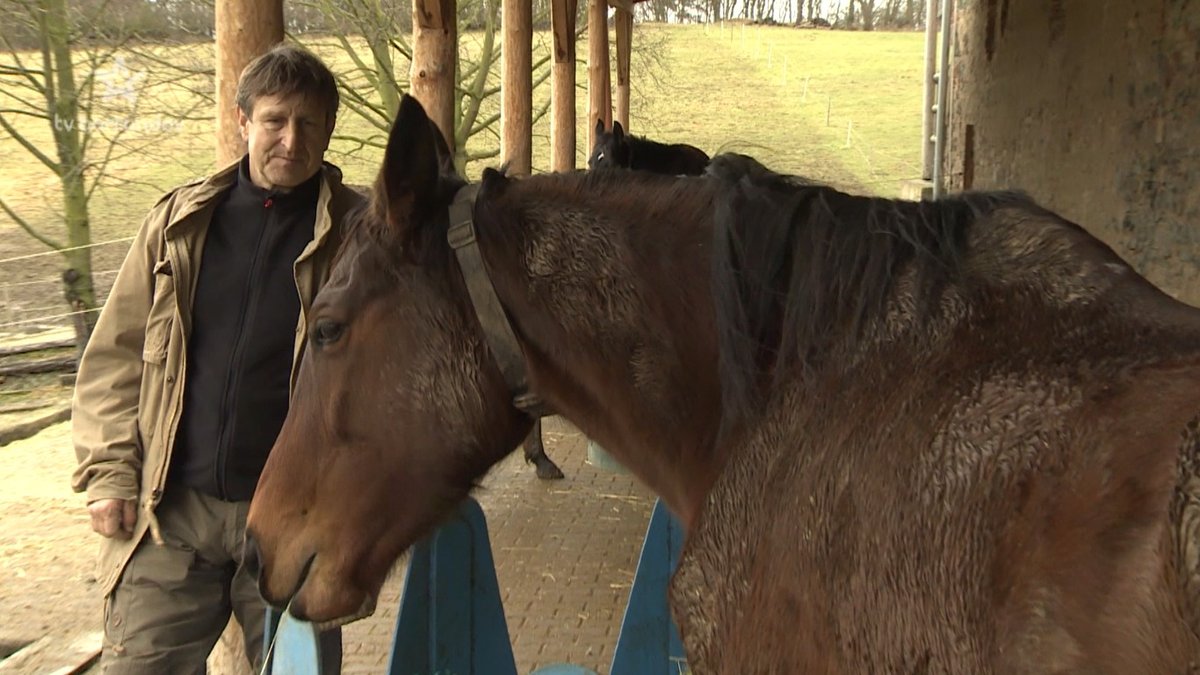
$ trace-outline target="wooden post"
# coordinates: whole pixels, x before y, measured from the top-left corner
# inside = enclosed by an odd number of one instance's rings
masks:
[[[551,0],[551,17],[554,45],[551,88],[552,92],[551,110],[551,171],[572,171],[576,165],[576,133],[575,90],[576,46],[575,39],[577,0]]]
[[[612,123],[609,49],[607,23],[607,0],[588,0],[588,32],[589,54],[588,69],[589,113],[587,127],[589,138],[588,150],[592,149],[596,143],[595,128],[597,120],[603,120],[605,128],[610,128]]]
[[[617,58],[616,108],[615,117],[622,125],[627,133],[630,129],[629,118],[630,109],[630,69],[633,17],[632,12],[632,5],[623,3],[616,8],[614,17]]]
[[[455,112],[454,108],[457,60],[457,31],[456,0],[413,0],[413,58],[410,70],[411,93],[423,106],[428,116],[439,127],[451,152],[455,152]]]
[[[266,0],[258,2],[246,2],[242,0],[215,0],[216,113],[217,123],[216,154],[218,166],[223,166],[241,157],[247,150],[238,130],[236,95],[238,81],[242,71],[248,63],[284,39],[282,0]]]
[[[239,132],[236,96],[238,81],[242,71],[250,61],[266,52],[284,39],[283,0],[265,0],[257,2],[246,2],[242,0],[215,0],[216,124],[216,159],[218,167],[229,164],[246,153],[246,145]],[[242,633],[235,618],[231,617],[220,643],[214,647],[210,658],[217,671],[231,674],[249,674],[250,669],[245,659],[241,637]]]
[[[503,55],[501,128],[502,162],[508,164],[511,173],[528,175],[531,171],[532,97],[532,0],[502,0]]]

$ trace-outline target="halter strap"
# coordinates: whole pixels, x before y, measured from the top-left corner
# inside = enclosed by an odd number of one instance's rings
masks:
[[[490,350],[513,397],[513,406],[535,419],[547,415],[543,401],[530,389],[522,350],[487,272],[478,244],[473,218],[474,201],[479,189],[477,184],[460,188],[449,208],[450,226],[446,238],[454,251],[477,317],[481,325]]]

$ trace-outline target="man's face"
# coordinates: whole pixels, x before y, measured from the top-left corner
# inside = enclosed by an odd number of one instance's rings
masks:
[[[270,190],[278,189],[286,191],[305,182],[319,170],[333,130],[334,121],[319,102],[302,94],[260,96],[254,103],[249,117],[240,108],[238,112],[240,132],[248,147],[251,180],[258,187]]]

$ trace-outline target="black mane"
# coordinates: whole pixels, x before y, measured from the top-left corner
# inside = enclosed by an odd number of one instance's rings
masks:
[[[741,155],[720,155],[712,160],[708,174],[719,182],[714,228],[713,288],[719,343],[724,427],[762,409],[771,386],[798,369],[806,378],[821,370],[832,347],[860,337],[864,328],[884,313],[898,274],[910,267],[916,271],[915,300],[925,312],[937,307],[938,291],[957,277],[969,227],[980,215],[1010,204],[1033,205],[1025,196],[1013,193],[975,193],[934,202],[911,202],[849,195],[828,187],[773,173],[754,160]]]

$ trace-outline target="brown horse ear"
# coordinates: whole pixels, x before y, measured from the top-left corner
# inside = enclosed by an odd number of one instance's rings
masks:
[[[441,177],[457,177],[458,175],[454,163],[454,154],[450,149],[441,131],[431,119],[429,125],[433,128],[435,145],[438,156],[439,173]]]
[[[595,131],[595,135],[598,137],[602,135],[605,131],[604,123],[602,118],[598,118],[596,122]]]
[[[439,170],[443,161],[439,156],[438,141],[440,135],[420,104],[415,98],[405,94],[402,98],[390,133],[382,168],[375,184],[375,199],[386,212],[386,218],[391,228],[398,230],[407,230],[419,224],[419,217],[429,211],[438,194]],[[401,236],[407,237],[412,232],[400,231]]]
[[[615,140],[620,141],[624,136],[624,131],[622,126],[619,121],[614,120],[613,125],[613,133]]]

